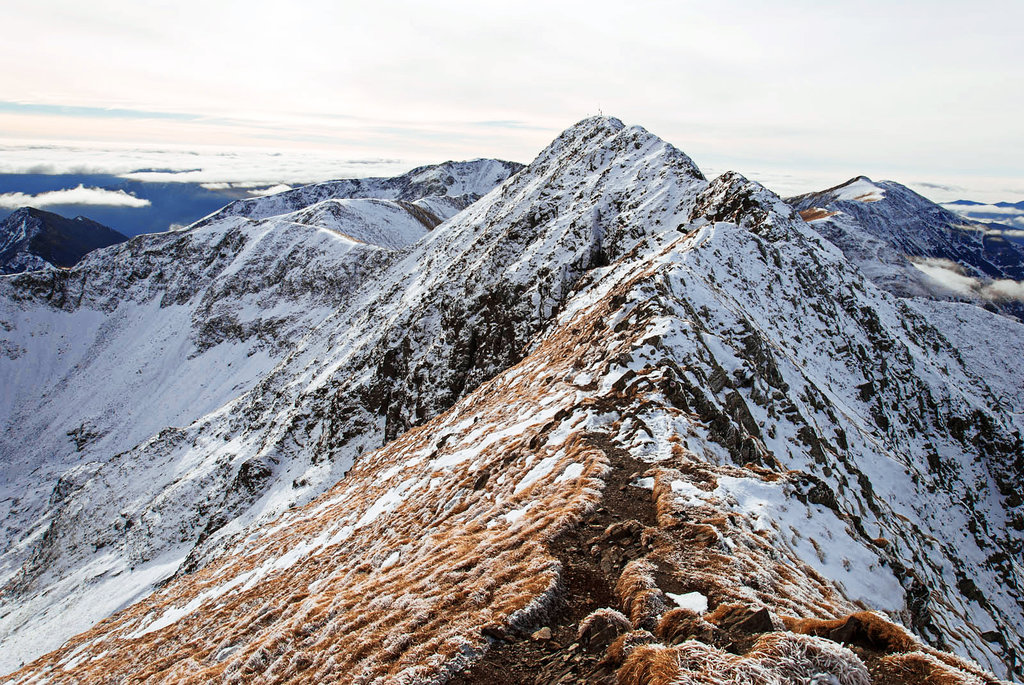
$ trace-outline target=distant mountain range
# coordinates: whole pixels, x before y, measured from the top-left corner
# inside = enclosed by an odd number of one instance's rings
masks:
[[[116,231],[82,216],[69,219],[53,213],[27,207],[15,211],[0,223],[0,273],[8,274],[56,267],[69,268],[75,265],[90,251],[127,241],[127,237]]]
[[[686,154],[640,127],[596,116],[565,130],[526,167],[494,160],[440,164],[391,179],[331,182],[234,203],[181,230],[145,235],[91,252],[76,267],[0,276],[0,665],[10,682],[239,682],[719,684],[995,683],[1024,675],[1024,496],[1024,328],[1010,310],[1021,264],[1014,248],[897,184],[863,179],[787,201],[734,171],[709,180]]]

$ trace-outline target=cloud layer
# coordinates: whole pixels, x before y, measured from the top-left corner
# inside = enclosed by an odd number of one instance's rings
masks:
[[[1015,227],[1024,230],[1024,209],[1012,206],[1000,206],[989,204],[975,204],[965,205],[948,203],[943,205],[946,209],[972,220],[987,222],[994,222]],[[1015,235],[1020,231],[1002,231],[994,230],[993,233],[999,233]]]
[[[136,197],[122,190],[113,191],[101,188],[89,187],[80,184],[75,188],[44,192],[35,195],[17,192],[0,194],[0,209],[14,209],[29,206],[41,209],[46,207],[60,205],[107,206],[133,208],[149,207],[151,203],[148,199]]]
[[[144,182],[177,183],[199,183],[211,190],[268,186],[283,183],[291,185],[337,179],[399,175],[422,163],[441,162],[444,158],[428,160],[381,158],[347,158],[331,152],[307,150],[290,150],[234,149],[198,146],[183,148],[177,146],[132,148],[110,145],[18,144],[0,142],[0,174],[103,174]]]
[[[1024,282],[1009,279],[983,280],[967,275],[961,266],[950,260],[936,258],[912,259],[913,266],[947,289],[959,294],[989,300],[1015,300],[1024,301]]]

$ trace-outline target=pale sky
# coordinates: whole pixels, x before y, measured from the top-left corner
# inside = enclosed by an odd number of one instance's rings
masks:
[[[85,148],[173,150],[244,149],[353,160],[399,160],[408,164],[494,156],[528,163],[560,130],[599,110],[644,127],[684,150],[709,174],[733,168],[753,178],[791,179],[790,192],[830,185],[861,173],[908,183],[957,186],[980,200],[1024,200],[1024,39],[1024,1],[1008,2],[690,2],[532,2],[396,2],[159,0],[4,0],[0,6],[0,145],[0,157],[30,142],[64,142]]]

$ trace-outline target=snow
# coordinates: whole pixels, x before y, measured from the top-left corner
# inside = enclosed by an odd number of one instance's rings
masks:
[[[899,582],[882,560],[852,533],[849,525],[837,517],[831,510],[816,504],[806,505],[793,497],[791,489],[783,482],[769,483],[750,478],[721,477],[717,489],[710,493],[705,493],[692,486],[684,487],[673,484],[673,489],[683,501],[690,503],[695,498],[705,499],[716,498],[748,517],[754,530],[774,533],[779,544],[791,550],[799,559],[841,586],[848,598],[885,610],[896,611],[904,607],[904,592]]]
[[[570,480],[574,480],[578,478],[582,475],[584,468],[584,464],[577,462],[573,462],[566,467],[562,473],[555,480],[556,483],[564,482]]]
[[[872,183],[868,178],[860,177],[850,183],[843,186],[835,191],[835,199],[848,201],[871,202],[876,202],[881,200],[885,197],[885,192],[882,188]]]
[[[703,594],[697,591],[687,592],[689,593],[677,594],[665,592],[665,595],[675,603],[680,608],[691,610],[699,614],[707,612],[708,606],[708,598]]]
[[[561,455],[558,454],[541,459],[535,466],[534,465],[526,475],[521,478],[514,488],[514,493],[517,494],[529,487],[542,478],[548,475],[552,470],[561,457]]]
[[[372,523],[382,514],[393,510],[407,499],[410,494],[426,484],[425,480],[408,479],[390,489],[374,501],[366,510],[353,526],[355,530]]]
[[[509,525],[513,525],[522,519],[530,509],[537,505],[537,501],[531,501],[522,507],[511,510],[501,515],[495,520],[488,522],[488,528],[493,527],[498,524],[498,520],[502,520]]]

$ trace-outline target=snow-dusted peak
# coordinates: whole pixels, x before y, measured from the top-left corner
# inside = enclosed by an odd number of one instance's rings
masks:
[[[893,180],[876,182],[861,176],[839,186],[787,200],[820,233],[835,244],[874,281],[894,293],[904,296],[924,296],[941,299],[965,299],[1019,318],[1024,317],[1024,306],[1016,294],[1022,292],[1024,277],[1024,247],[989,229],[985,224],[971,221],[951,212]]]
[[[447,196],[455,197],[469,195],[481,196],[504,181],[512,174],[520,169],[521,165],[493,159],[480,158],[464,162],[447,161],[441,164],[424,166],[414,169],[407,174],[409,181],[409,188],[399,200],[413,201],[428,197]]]
[[[449,215],[473,202],[522,168],[518,163],[489,159],[477,159],[464,162],[445,162],[441,164],[419,167],[401,176],[386,178],[347,179],[307,185],[272,195],[236,201],[198,222],[203,225],[227,216],[243,216],[254,219],[268,218],[294,212],[326,200],[337,199],[374,199],[413,202],[426,199],[444,198],[449,201],[440,204],[456,208]]]
[[[701,181],[706,180],[697,166],[687,155],[670,144],[639,126],[625,126],[618,118],[598,116],[585,119],[565,131],[540,153],[530,166],[534,173],[543,173],[548,169],[569,164],[578,164],[582,172],[611,171],[608,165],[613,156],[638,157],[632,151],[642,152],[640,156],[649,158],[667,166],[682,170],[688,176]]]
[[[859,176],[834,190],[836,200],[867,202],[876,202],[880,200],[884,197],[885,193],[884,189],[873,183],[870,179],[865,176]]]
[[[301,210],[278,217],[280,221],[321,228],[347,239],[387,249],[400,249],[413,244],[443,220],[428,209],[409,202],[374,199],[331,199],[320,202]]]

